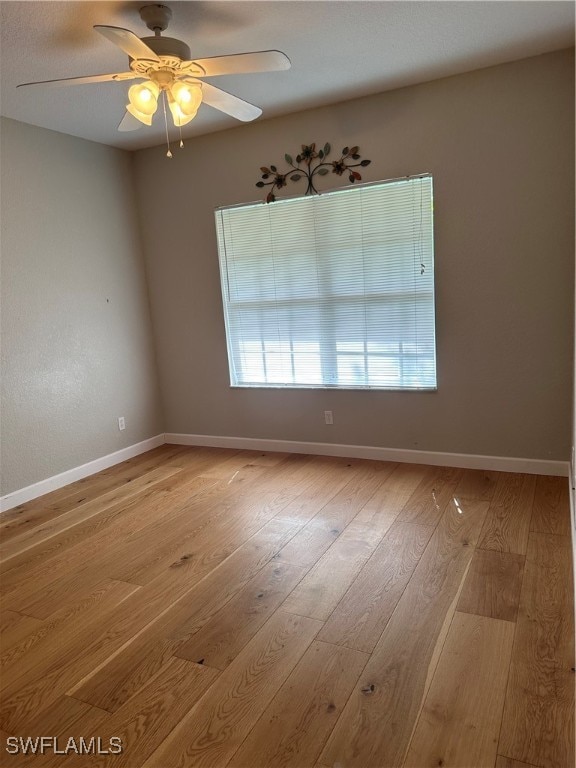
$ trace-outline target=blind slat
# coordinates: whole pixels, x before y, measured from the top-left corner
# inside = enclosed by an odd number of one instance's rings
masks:
[[[432,177],[424,176],[397,181],[351,187],[322,195],[280,201],[270,204],[239,206],[215,211],[231,382],[233,386],[314,387],[416,389],[436,389]]]

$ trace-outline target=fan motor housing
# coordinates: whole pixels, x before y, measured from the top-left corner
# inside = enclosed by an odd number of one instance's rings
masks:
[[[141,38],[143,42],[159,56],[176,57],[182,60],[189,60],[191,57],[190,47],[185,43],[177,39],[168,37],[151,36]]]

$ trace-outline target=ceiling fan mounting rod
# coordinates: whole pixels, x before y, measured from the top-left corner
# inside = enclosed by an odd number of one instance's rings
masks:
[[[140,15],[142,20],[150,30],[154,32],[156,36],[160,36],[160,33],[166,29],[172,17],[172,11],[168,6],[161,4],[146,5],[140,8]]]
[[[177,67],[178,60],[186,61],[191,58],[190,48],[182,41],[167,37],[161,37],[161,32],[167,28],[173,13],[168,6],[161,4],[152,4],[140,7],[140,16],[150,30],[154,31],[154,37],[144,37],[140,38],[153,52],[163,60],[163,65]],[[135,71],[140,71],[140,61],[132,59],[130,66]]]

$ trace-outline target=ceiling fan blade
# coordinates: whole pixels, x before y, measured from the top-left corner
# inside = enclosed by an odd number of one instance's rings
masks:
[[[20,84],[16,87],[43,86],[55,86],[78,85],[103,82],[128,80],[135,79],[143,79],[141,75],[136,74],[133,72],[126,72],[122,73],[116,73],[68,78],[34,82]]]
[[[207,104],[235,118],[245,122],[253,120],[260,116],[263,112],[260,108],[208,83],[191,78],[185,78],[186,82],[196,83],[200,82],[202,86],[202,102]]]
[[[136,118],[130,113],[127,111],[119,124],[117,130],[122,132],[133,131],[141,128],[143,124]]]
[[[158,55],[132,32],[126,29],[112,26],[100,25],[95,25],[93,28],[126,53],[130,57],[134,59],[143,59],[155,61],[159,61]]]
[[[206,76],[214,76],[230,74],[236,74],[253,73],[286,70],[291,67],[290,59],[282,52],[275,50],[226,55],[195,60],[191,62],[183,62],[198,65],[203,69]]]

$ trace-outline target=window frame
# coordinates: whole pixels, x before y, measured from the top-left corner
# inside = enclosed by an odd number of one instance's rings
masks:
[[[242,353],[238,348],[234,354],[232,347],[239,340],[231,334],[225,295],[227,264],[220,245],[218,217],[223,211],[260,205],[264,206],[277,204],[257,201],[218,207],[215,212],[219,262],[228,364],[230,378],[229,387],[235,389],[320,390],[412,392],[436,392],[438,388],[438,375],[436,313],[435,225],[434,214],[433,177],[431,173],[424,173],[414,175],[338,187],[319,192],[316,197],[336,192],[353,191],[375,186],[429,178],[432,185],[431,190],[432,214],[431,218],[432,260],[432,281],[433,349],[430,355],[434,364],[434,386],[411,387],[405,386],[386,386],[370,384],[328,383],[324,374],[325,361],[331,359],[331,370],[337,377],[338,343],[334,332],[335,324],[330,323],[332,345],[326,353],[322,351],[322,345],[326,343],[326,337],[318,339],[322,383],[268,382],[239,383],[232,381],[234,377],[238,378],[235,368],[236,360]],[[369,358],[392,358],[397,361],[400,368],[411,355],[402,349],[403,341],[396,342],[399,348],[397,352],[368,352],[369,343],[365,337],[362,342],[364,350],[356,352],[345,352],[349,356],[355,356],[363,360],[364,380],[368,381],[368,372]],[[371,299],[377,300],[406,293],[399,291],[394,294],[347,295],[346,300],[357,299],[365,303]],[[266,342],[262,337],[259,353],[262,357],[262,366],[266,376]],[[320,312],[334,313],[333,302],[320,303],[319,308]],[[294,379],[294,340],[290,339],[290,356],[291,360],[292,378]],[[302,195],[285,196],[279,202],[302,199]],[[291,306],[307,299],[286,300]],[[255,300],[254,305],[261,305],[265,302]],[[414,353],[417,358],[424,358],[422,354]]]

